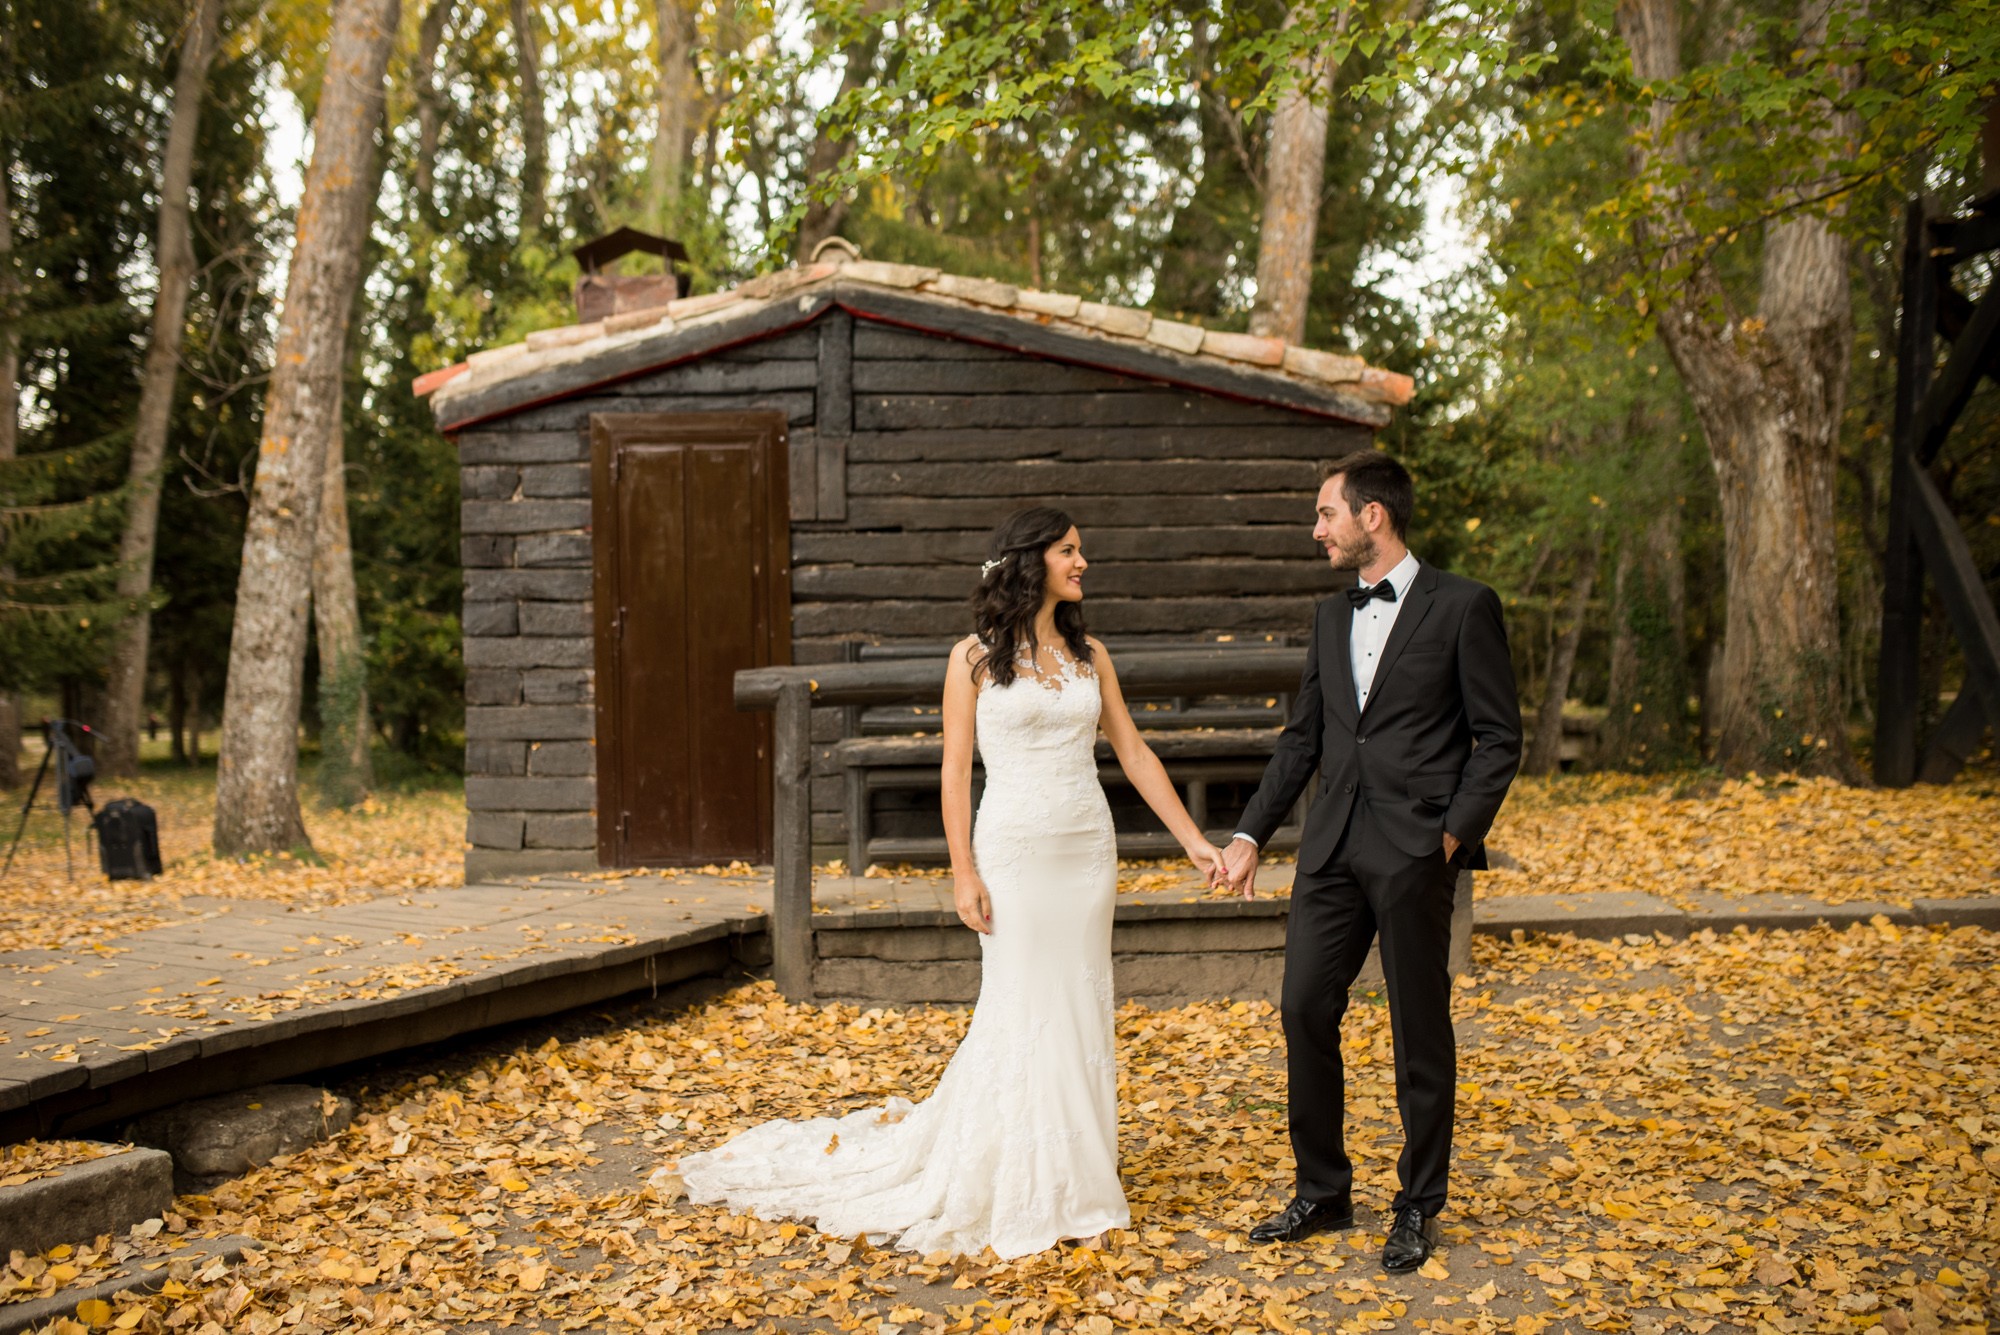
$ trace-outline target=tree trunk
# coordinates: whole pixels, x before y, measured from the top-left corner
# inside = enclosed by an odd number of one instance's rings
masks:
[[[663,233],[672,227],[673,212],[685,183],[688,156],[695,137],[699,91],[694,65],[695,17],[683,0],[658,0],[656,11],[658,102],[658,123],[649,163],[649,213]]]
[[[1264,176],[1264,191],[1256,274],[1257,293],[1248,328],[1253,334],[1278,337],[1295,344],[1303,342],[1311,285],[1314,246],[1321,201],[1334,68],[1330,53],[1322,47],[1300,62],[1293,70],[1295,81],[1279,98],[1272,118]],[[1338,31],[1345,28],[1349,9],[1341,8]]]
[[[4,138],[0,138],[0,461],[12,460],[16,456],[19,406],[18,365],[19,335],[13,323],[16,285],[11,220],[11,150]],[[20,783],[19,756],[20,719],[18,702],[12,693],[0,688],[0,788],[12,788]],[[11,578],[12,571],[0,565],[0,580]]]
[[[1621,550],[1614,586],[1607,714],[1594,748],[1593,765],[1642,771],[1679,768],[1698,759],[1686,713],[1690,690],[1685,629],[1685,593],[1678,508],[1664,504],[1641,536],[1628,537]]]
[[[319,690],[322,737],[320,785],[329,802],[348,807],[360,802],[372,785],[365,658],[349,534],[344,452],[338,405],[326,456],[326,467],[312,567],[312,601],[320,664]]]
[[[202,707],[204,682],[199,670],[191,666],[187,670],[187,690],[188,694],[186,719],[187,733],[187,762],[190,767],[199,767],[201,760]]]
[[[1615,564],[1610,619],[1610,639],[1607,668],[1607,706],[1612,711],[1598,735],[1600,746],[1616,723],[1615,712],[1622,701],[1630,701],[1635,693],[1638,650],[1637,638],[1629,617],[1634,565],[1636,561],[1635,540],[1628,534],[1620,543]]]
[[[150,615],[161,484],[195,258],[191,239],[189,194],[198,128],[211,60],[217,45],[223,0],[197,0],[179,57],[168,136],[162,166],[156,248],[158,278],[142,390],[129,465],[131,492],[121,543],[117,595],[126,612],[112,646],[97,757],[100,773],[116,777],[136,774],[150,642]]]
[[[844,194],[830,199],[811,198],[800,226],[796,252],[797,260],[804,262],[820,242],[839,233],[852,203]],[[871,75],[878,41],[872,36],[848,47],[845,53],[842,81],[836,101],[863,86]],[[809,159],[806,180],[810,185],[835,170],[851,145],[850,137],[821,134],[815,140]],[[884,0],[864,0],[864,14],[871,14],[880,8]]]
[[[453,11],[455,0],[432,0],[421,21],[418,44],[412,73],[418,116],[418,145],[414,166],[414,178],[419,214],[434,227],[439,223],[436,213],[434,176],[442,125],[443,99],[438,83],[437,65],[445,31]]]
[[[1560,769],[1563,740],[1562,713],[1582,636],[1599,563],[1599,544],[1593,542],[1583,555],[1581,566],[1573,583],[1568,604],[1569,623],[1554,646],[1532,741],[1521,771],[1533,775],[1553,774]]]
[[[1838,437],[1853,339],[1848,246],[1824,217],[1804,210],[1769,227],[1765,239],[1756,319],[1733,319],[1720,276],[1691,233],[1675,190],[1664,191],[1658,206],[1662,267],[1688,265],[1690,273],[1661,285],[1657,325],[1701,422],[1719,483],[1727,606],[1716,714],[1716,759],[1731,773],[1782,768],[1856,779],[1841,702],[1837,561],[1833,507]],[[1655,82],[1678,78],[1680,36],[1676,0],[1620,0],[1618,19],[1640,81]],[[1641,159],[1676,176],[1690,153],[1672,131],[1669,106],[1656,102]],[[1810,50],[1824,42],[1828,11],[1815,0],[1804,8],[1799,45]],[[1851,135],[1851,117],[1829,110],[1828,152]]]
[[[190,763],[185,738],[187,711],[186,668],[178,663],[169,669],[169,709],[168,720],[171,760],[184,765]]]
[[[307,844],[297,793],[298,722],[312,566],[329,428],[336,409],[321,387],[339,385],[365,235],[363,219],[374,203],[374,134],[382,119],[385,69],[399,18],[400,0],[342,0],[335,12],[326,74],[314,127],[312,159],[302,197],[244,543],[226,689],[218,777],[214,849],[224,856],[273,851]]]
[[[524,149],[522,188],[521,236],[539,235],[545,226],[547,210],[547,134],[539,69],[540,47],[529,0],[511,0],[512,30],[517,51]]]

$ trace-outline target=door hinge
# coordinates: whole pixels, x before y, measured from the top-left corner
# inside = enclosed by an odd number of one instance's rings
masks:
[[[622,454],[615,450],[610,456],[609,467],[611,481],[615,487],[619,479]]]
[[[629,829],[630,817],[629,812],[621,812],[619,824],[619,835],[621,842],[629,840]]]
[[[612,613],[612,632],[614,639],[622,640],[625,613],[623,607],[615,607]]]

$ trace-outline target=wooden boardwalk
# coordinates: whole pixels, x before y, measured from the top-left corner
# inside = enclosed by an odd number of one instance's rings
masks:
[[[0,1141],[112,1125],[150,1107],[352,1061],[725,968],[758,963],[769,894],[767,878],[670,875],[467,886],[383,897],[315,911],[235,900],[187,901],[189,920],[129,935],[88,951],[16,951],[0,956]]]
[[[0,953],[0,1142],[116,1126],[152,1107],[326,1068],[728,969],[767,965],[771,876],[739,866],[737,874],[675,872],[545,878],[404,893],[317,910],[225,899],[183,901],[189,918],[84,949]],[[878,928],[954,924],[948,882],[915,876],[907,879],[821,878],[815,925]],[[1199,890],[1192,883],[1137,899],[1180,900]]]

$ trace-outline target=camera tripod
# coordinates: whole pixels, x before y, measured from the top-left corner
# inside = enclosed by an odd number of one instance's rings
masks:
[[[56,801],[64,823],[66,877],[74,879],[70,818],[75,806],[81,803],[95,818],[95,807],[90,795],[90,785],[95,773],[94,759],[80,751],[70,733],[71,728],[87,736],[93,732],[87,725],[64,719],[45,719],[42,723],[45,747],[41,763],[22,809],[21,820],[0,873],[3,877],[10,869],[25,830],[28,818],[41,786],[53,763],[56,771]]]

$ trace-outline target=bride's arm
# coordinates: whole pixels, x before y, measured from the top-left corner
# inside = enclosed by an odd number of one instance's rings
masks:
[[[1220,862],[1220,854],[1190,817],[1173,782],[1134,724],[1122,694],[1111,658],[1102,644],[1092,637],[1089,642],[1093,650],[1092,665],[1100,681],[1101,706],[1100,727],[1111,745],[1127,779],[1206,876]]]
[[[990,899],[974,863],[971,839],[971,775],[976,733],[976,691],[970,657],[975,641],[969,638],[956,645],[949,659],[942,704],[943,754],[941,769],[941,807],[955,890],[955,904],[961,920],[978,932],[991,932],[992,920]]]

